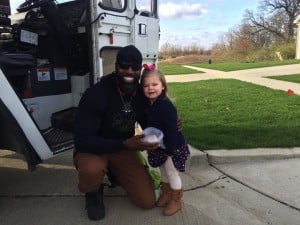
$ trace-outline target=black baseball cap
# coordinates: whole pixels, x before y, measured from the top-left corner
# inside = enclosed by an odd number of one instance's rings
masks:
[[[142,63],[142,55],[140,51],[134,46],[133,45],[129,45],[120,49],[118,53],[117,52],[116,62],[119,64],[125,63],[133,65],[141,65]]]

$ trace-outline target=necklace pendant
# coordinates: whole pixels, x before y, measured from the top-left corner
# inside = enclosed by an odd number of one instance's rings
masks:
[[[125,102],[123,105],[123,107],[122,111],[125,113],[131,113],[132,112],[132,108],[130,103],[129,102]]]

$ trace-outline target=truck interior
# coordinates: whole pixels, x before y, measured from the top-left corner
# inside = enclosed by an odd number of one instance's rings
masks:
[[[0,44],[1,46],[0,57],[1,68],[9,82],[16,92],[20,99],[22,99],[33,119],[41,130],[48,144],[55,153],[64,150],[69,149],[73,147],[72,134],[72,120],[75,108],[70,103],[58,108],[64,108],[58,112],[52,111],[48,111],[51,116],[51,125],[45,125],[39,124],[39,120],[34,114],[37,107],[42,107],[43,98],[47,96],[56,96],[56,101],[60,101],[58,97],[71,93],[71,77],[73,73],[79,76],[87,74],[89,70],[89,60],[87,32],[78,32],[78,28],[85,25],[87,21],[86,15],[87,1],[74,1],[57,4],[52,0],[29,0],[20,5],[16,10],[19,12],[10,17],[9,1],[7,0],[6,4],[7,8],[1,12],[2,16],[0,22]],[[31,104],[25,101],[30,99],[34,99]]]

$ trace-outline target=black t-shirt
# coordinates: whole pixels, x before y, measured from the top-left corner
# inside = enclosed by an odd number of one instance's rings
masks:
[[[75,148],[77,152],[95,153],[99,154],[120,151],[123,147],[123,140],[133,136],[135,131],[135,122],[138,121],[143,127],[145,124],[145,116],[144,112],[146,104],[146,100],[139,86],[134,94],[127,96],[123,96],[119,91],[116,80],[116,73],[111,74],[103,77],[100,82],[86,90],[80,101],[75,118],[74,132]]]

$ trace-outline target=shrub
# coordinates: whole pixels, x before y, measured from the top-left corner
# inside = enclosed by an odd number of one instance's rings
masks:
[[[275,46],[275,48],[276,52],[280,52],[280,53],[284,60],[285,59],[293,59],[295,58],[296,44],[294,41],[290,41],[292,42],[281,43]]]

